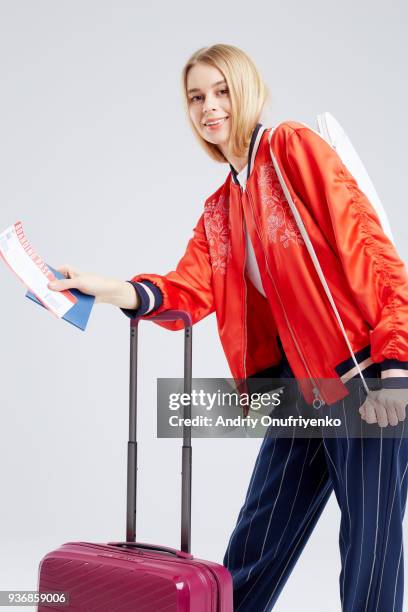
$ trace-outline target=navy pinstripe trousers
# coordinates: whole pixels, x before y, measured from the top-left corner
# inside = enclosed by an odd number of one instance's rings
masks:
[[[407,495],[408,440],[404,433],[397,437],[386,438],[381,434],[376,438],[353,437],[289,438],[266,435],[261,445],[244,502],[228,545],[223,562],[232,575],[234,588],[234,612],[268,612],[272,609],[324,508],[333,490],[341,511],[339,538],[341,569],[339,578],[340,598],[343,612],[403,612],[403,536],[402,525]],[[358,402],[351,394],[341,401],[345,418],[350,409],[357,410],[364,397]],[[286,361],[286,377],[293,376]],[[359,417],[362,430],[366,423]],[[334,603],[326,609],[336,609]],[[401,425],[404,432],[405,420]]]

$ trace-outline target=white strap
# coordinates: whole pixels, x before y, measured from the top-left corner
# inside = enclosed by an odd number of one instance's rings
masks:
[[[365,389],[368,394],[369,390],[348,338],[347,334],[333,298],[332,294],[326,280],[315,251],[303,222],[284,180],[278,164],[272,150],[271,141],[272,135],[275,127],[271,129],[268,140],[270,149],[271,158],[282,189],[295,219],[310,255],[318,275],[331,305],[339,325],[342,332],[351,356],[361,378]]]

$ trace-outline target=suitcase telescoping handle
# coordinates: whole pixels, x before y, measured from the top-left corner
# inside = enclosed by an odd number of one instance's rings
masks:
[[[129,433],[127,465],[127,504],[126,543],[136,542],[136,510],[137,488],[137,365],[138,343],[138,325],[142,317],[131,319],[130,328],[130,382],[129,405]],[[181,500],[181,552],[190,553],[191,545],[191,486],[192,464],[191,426],[183,426],[182,467]],[[190,314],[184,311],[174,310],[168,310],[150,317],[144,321],[168,321],[181,320],[184,324],[185,335],[184,348],[184,392],[191,397],[192,381],[192,320]],[[184,407],[184,418],[191,419],[191,403]]]

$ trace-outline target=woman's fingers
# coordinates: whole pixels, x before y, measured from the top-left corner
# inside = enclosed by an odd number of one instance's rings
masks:
[[[374,394],[369,394],[366,399],[364,403],[359,410],[362,418],[369,424],[377,423],[381,427],[385,427],[389,424],[388,414],[385,405],[376,400]],[[363,410],[365,410],[365,414],[363,414]]]
[[[56,270],[63,274],[66,278],[71,278],[75,276],[77,276],[82,273],[76,268],[75,268],[69,264],[64,264],[56,268]]]
[[[377,418],[375,409],[374,404],[369,398],[367,398],[364,403],[365,411],[365,419],[368,424],[372,424],[377,422]]]
[[[82,273],[76,268],[69,264],[63,264],[55,269],[66,277],[65,279],[57,279],[47,284],[48,288],[56,291],[60,291],[73,288],[78,288],[78,278]]]
[[[70,276],[68,270],[68,265],[65,264],[57,267],[56,266],[56,270],[60,272],[62,274],[67,278]]]
[[[72,288],[76,288],[78,287],[78,283],[77,279],[73,278],[69,278],[65,279],[60,279],[52,281],[47,284],[48,288],[53,290],[56,291],[60,291]]]
[[[381,427],[386,427],[388,424],[388,416],[387,412],[386,407],[382,402],[381,404],[377,401],[375,401],[374,404],[378,425]]]
[[[362,418],[370,424],[378,423],[380,427],[393,426],[397,426],[400,421],[406,419],[406,409],[408,402],[408,389],[383,389],[376,391],[371,391],[362,405],[359,409]]]
[[[48,283],[48,288],[55,291],[61,291],[71,289],[77,289],[83,293],[94,296],[97,302],[106,302],[114,304],[122,302],[122,294],[124,294],[124,285],[128,291],[129,284],[123,281],[90,273],[81,272],[77,269],[67,265],[62,265],[60,268],[61,273],[66,273],[68,277],[63,279],[57,279]]]
[[[396,413],[399,421],[401,421],[405,420],[406,416],[406,405],[404,401],[404,404],[402,404],[398,403],[396,407]]]
[[[397,414],[396,407],[393,403],[387,402],[386,405],[386,409],[387,413],[388,421],[390,425],[394,426],[398,425],[399,420]]]
[[[69,276],[68,278],[62,279],[57,279],[48,283],[48,288],[52,290],[59,291],[70,289],[77,289],[83,293],[94,296],[99,298],[98,301],[101,301],[105,295],[115,295],[121,282],[114,279],[108,278],[91,273],[80,272],[71,266],[65,267],[61,265],[61,269],[65,268]]]

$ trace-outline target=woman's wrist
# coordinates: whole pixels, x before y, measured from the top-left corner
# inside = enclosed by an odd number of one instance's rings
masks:
[[[109,279],[107,283],[106,291],[96,297],[95,301],[98,303],[108,303],[121,308],[132,309],[138,309],[140,301],[136,291],[132,284],[127,281],[113,279]]]

